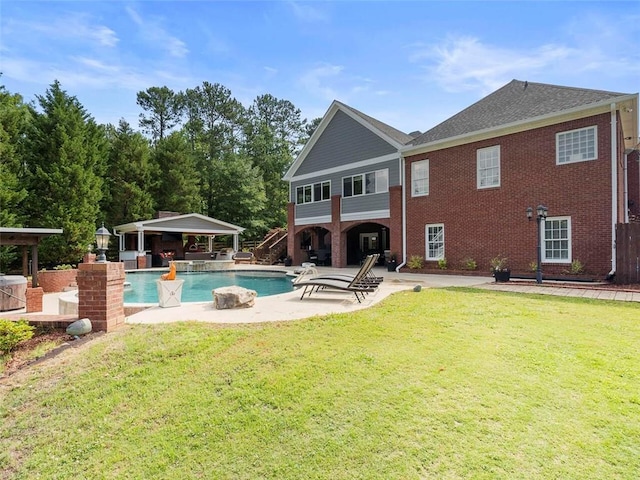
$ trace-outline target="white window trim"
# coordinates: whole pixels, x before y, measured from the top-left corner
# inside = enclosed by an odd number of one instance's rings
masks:
[[[331,200],[331,180],[325,180],[318,182],[314,182],[310,184],[298,185],[295,190],[295,201],[296,205],[306,205],[312,203],[322,202],[326,202]],[[325,199],[315,200],[315,191],[314,187],[317,183],[321,185],[321,193],[322,191],[322,185],[325,183],[329,183],[329,198]],[[298,189],[303,189],[303,201],[304,199],[304,190],[307,186],[311,188],[311,202],[306,202],[298,203]]]
[[[477,189],[497,188],[501,186],[501,152],[500,145],[495,145],[485,148],[477,149],[476,158],[476,167]],[[497,184],[485,185],[481,185],[480,166],[480,153],[489,150],[497,150],[497,158],[498,162],[497,166],[498,170],[498,179]]]
[[[429,159],[419,161],[411,163],[411,196],[413,197],[428,196],[430,188],[430,168]],[[422,192],[418,193],[415,192],[414,184],[415,176],[415,167],[421,164],[425,164],[426,166],[427,176],[423,179],[426,179],[426,192]],[[423,180],[422,178],[419,180]]]
[[[437,224],[429,224],[425,225],[425,259],[429,261],[439,260],[445,258],[445,238],[444,223],[439,223]],[[442,251],[442,255],[437,257],[429,257],[429,236],[428,231],[430,227],[442,227],[442,244],[443,246]]]
[[[388,193],[389,189],[389,168],[385,168],[381,169],[358,173],[352,175],[342,176],[342,198],[349,198],[358,197],[366,195],[372,195],[384,193]],[[352,179],[359,176],[362,177],[362,193],[357,194],[353,194],[347,197],[344,192],[344,183],[345,179]],[[374,174],[376,181],[376,192],[366,193],[366,176],[370,174]],[[379,172],[386,172],[386,189],[382,190],[378,190],[379,185],[378,184],[377,177]]]
[[[541,226],[540,232],[541,238],[541,246],[542,262],[549,264],[570,264],[572,261],[572,231],[571,216],[556,216],[547,218],[543,221],[560,221],[565,220],[567,221],[568,245],[568,259],[561,259],[547,258],[546,253],[546,240],[545,235],[546,231],[544,222]]]
[[[584,127],[567,131],[560,132],[556,133],[556,165],[564,165],[588,161],[598,160],[598,136],[597,125],[592,126]],[[579,159],[560,162],[559,153],[559,146],[560,136],[584,130],[594,129],[594,158]]]

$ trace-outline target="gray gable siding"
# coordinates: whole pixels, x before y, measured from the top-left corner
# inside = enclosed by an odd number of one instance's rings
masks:
[[[357,174],[370,172],[387,168],[389,172],[389,186],[399,185],[400,179],[399,159],[395,159],[357,169],[350,169],[332,174],[328,177],[324,176],[291,183],[291,201],[295,203],[296,199],[296,187],[331,180],[331,195],[342,195],[342,186],[343,178]],[[373,194],[343,198],[342,213],[353,213],[389,209],[390,205],[388,191],[387,193]],[[296,219],[327,215],[331,215],[331,201],[326,201],[296,205]]]
[[[350,176],[361,173],[365,173],[387,168],[389,171],[389,187],[400,184],[400,172],[399,165],[400,163],[398,159],[383,162],[356,169],[350,169],[334,173],[328,176],[320,176],[300,181],[291,182],[291,196],[290,201],[296,203],[296,187],[322,182],[329,180],[331,183],[331,195],[342,195],[342,183],[343,177]]]
[[[331,216],[331,201],[324,201],[320,202],[316,202],[305,204],[300,205],[296,205],[296,218],[304,218],[324,216]]]
[[[360,212],[365,212],[383,210],[387,210],[390,208],[389,193],[374,194],[343,198],[342,201],[342,214],[354,214]]]
[[[397,152],[397,149],[341,111],[338,110],[295,173],[299,175],[312,173],[316,171],[342,166],[348,164]]]

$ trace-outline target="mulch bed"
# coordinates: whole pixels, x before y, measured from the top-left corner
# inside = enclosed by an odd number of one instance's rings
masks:
[[[40,332],[36,331],[33,337],[18,344],[11,353],[11,357],[4,367],[4,371],[0,376],[7,376],[27,365],[38,360],[33,358],[31,353],[42,344],[47,342],[51,342],[52,349],[74,340],[73,336],[66,334],[64,330],[46,330]]]

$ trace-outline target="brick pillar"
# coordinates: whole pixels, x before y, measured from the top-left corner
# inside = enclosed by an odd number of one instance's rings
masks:
[[[146,256],[137,256],[137,268],[140,269],[145,269],[146,267]]]
[[[80,264],[77,277],[78,289],[78,318],[90,318],[94,331],[104,331],[109,332],[124,324],[125,317],[123,303],[124,283],[125,275],[123,262],[101,262],[95,263]]]
[[[402,186],[393,186],[389,188],[390,204],[390,210],[391,214],[389,226],[390,242],[390,252],[399,256],[397,259],[399,265],[402,261],[402,197]]]
[[[96,260],[96,254],[92,253],[86,253],[83,257],[82,263],[94,263]]]
[[[345,244],[341,228],[341,195],[335,195],[331,197],[331,244],[332,266],[341,268],[346,266],[346,249],[342,249]]]
[[[44,292],[42,287],[35,287],[37,288],[28,287],[26,291],[26,313],[37,312],[43,312],[43,294]]]

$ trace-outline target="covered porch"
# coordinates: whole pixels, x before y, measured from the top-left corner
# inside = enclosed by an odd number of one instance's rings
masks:
[[[168,214],[162,215],[158,218],[125,224],[114,227],[114,232],[118,239],[119,261],[124,262],[126,270],[166,266],[170,260],[189,261],[210,261],[231,259],[232,253],[237,252],[239,247],[239,235],[243,232],[244,228],[196,213],[189,214]],[[232,246],[233,252],[215,252],[214,247],[214,237],[228,235],[232,237]],[[196,237],[207,237],[205,244],[196,242]],[[215,258],[219,254],[223,254],[225,258]]]

